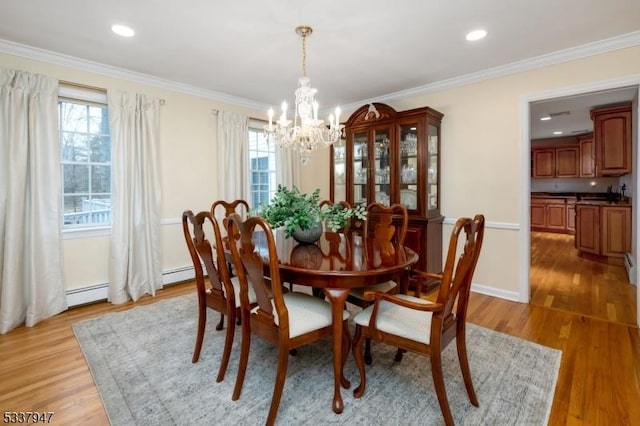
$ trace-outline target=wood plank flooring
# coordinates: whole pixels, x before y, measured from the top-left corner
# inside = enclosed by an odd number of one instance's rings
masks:
[[[588,260],[578,256],[578,252],[574,247],[574,237],[570,235],[540,232],[531,232],[531,265],[530,276],[532,304],[574,313],[585,316],[630,325],[637,325],[636,308],[636,287],[630,284],[624,266],[602,263],[592,260]]]
[[[637,328],[537,305],[522,304],[473,293],[470,299],[469,322],[564,351],[550,419],[550,425],[634,425],[640,418],[640,335]],[[108,313],[133,308],[133,303],[116,306],[104,303],[73,309],[42,322],[33,328],[22,327],[0,336],[0,407],[4,411],[54,411],[52,424],[65,425],[85,424],[106,425],[108,420],[81,351],[71,329],[72,323]],[[193,282],[169,287],[159,292],[155,298],[146,297],[135,305],[151,303],[195,291]],[[215,372],[211,371],[213,387]],[[326,400],[328,410],[331,402]],[[478,396],[482,405],[482,395]]]

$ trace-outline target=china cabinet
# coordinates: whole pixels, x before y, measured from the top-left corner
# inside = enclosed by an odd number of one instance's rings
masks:
[[[397,112],[390,106],[380,103],[373,103],[361,107],[353,113],[345,123],[346,141],[340,146],[331,146],[331,197],[334,202],[346,201],[353,205],[366,205],[375,201],[387,206],[394,203],[405,204],[410,215],[406,244],[417,252],[421,258],[416,268],[432,272],[440,272],[442,268],[442,225],[443,217],[440,213],[440,168],[441,122],[443,114],[428,107]]]

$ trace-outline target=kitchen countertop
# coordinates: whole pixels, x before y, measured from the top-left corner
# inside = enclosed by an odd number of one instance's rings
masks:
[[[626,196],[624,200],[618,201],[608,201],[608,193],[565,192],[564,192],[531,192],[531,198],[576,198],[576,204],[591,205],[609,205],[630,206],[632,201]]]

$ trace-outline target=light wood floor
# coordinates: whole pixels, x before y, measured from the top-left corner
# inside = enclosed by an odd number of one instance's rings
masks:
[[[469,322],[561,350],[563,354],[550,420],[550,425],[637,425],[640,417],[640,334],[636,328],[536,305],[521,304],[473,293],[470,300]],[[133,303],[115,307],[105,302],[91,306],[73,309],[45,321],[32,328],[22,327],[0,336],[0,406],[3,411],[54,411],[53,424],[66,425],[86,424],[97,425],[108,424],[102,404],[80,349],[71,329],[73,323],[110,312],[130,309]],[[193,282],[170,287],[161,291],[155,299],[147,297],[137,304],[144,304],[194,291]],[[212,387],[215,374],[212,370]],[[326,401],[329,410],[331,401]],[[482,405],[482,395],[478,396]]]
[[[637,325],[636,306],[636,287],[630,284],[624,266],[601,263],[593,260],[588,260],[578,256],[578,252],[574,246],[574,239],[573,235],[539,232],[531,232],[531,265],[530,276],[532,304],[574,313],[584,316],[630,325]]]

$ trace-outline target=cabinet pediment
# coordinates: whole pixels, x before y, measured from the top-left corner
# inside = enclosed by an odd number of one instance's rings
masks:
[[[393,119],[397,114],[395,110],[389,106],[381,103],[371,103],[361,107],[353,113],[346,125],[350,126],[367,125],[378,122],[382,122]]]

